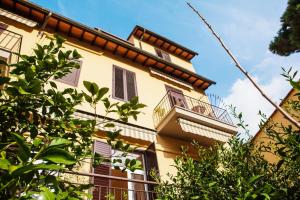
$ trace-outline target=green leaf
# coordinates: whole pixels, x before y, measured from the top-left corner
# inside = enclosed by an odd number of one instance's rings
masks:
[[[37,147],[37,145],[38,147],[40,143],[41,145],[42,140],[38,138],[35,138],[33,141],[33,145]]]
[[[4,84],[9,82],[10,78],[8,77],[0,77],[0,85]]]
[[[9,166],[12,164],[8,161],[10,160],[4,159],[0,159],[0,169],[7,170],[9,170]]]
[[[78,52],[76,49],[75,49],[72,54],[73,58],[74,59],[78,59],[82,57]]]
[[[41,90],[41,82],[38,80],[33,80],[31,83],[30,88],[30,92],[34,93],[35,94],[39,94]]]
[[[25,95],[30,94],[30,93],[25,91],[22,87],[18,87],[18,89],[19,93]]]
[[[57,34],[55,34],[54,36],[55,38],[55,42],[59,45],[63,45],[61,44],[65,42],[65,39],[59,35]]]
[[[103,97],[109,90],[110,89],[105,87],[100,89],[99,89],[96,96],[95,100],[98,101],[103,98]]]
[[[49,82],[51,86],[52,87],[57,89],[57,86],[55,82],[51,81]]]
[[[87,81],[83,81],[83,83],[86,89],[93,95],[94,95],[98,92],[99,88],[97,84],[92,82]]]
[[[290,80],[290,83],[293,88],[297,90],[300,90],[300,84],[299,83],[292,80]]]
[[[64,53],[60,50],[58,54],[58,59],[60,60],[65,59]]]
[[[212,182],[207,185],[210,187],[214,186],[214,185],[218,182]]]
[[[73,155],[70,154],[70,153],[63,149],[55,147],[48,149],[43,155],[41,158],[42,159],[50,161],[56,163],[61,164],[72,165],[76,163],[77,162]]]
[[[41,199],[46,200],[55,200],[55,194],[51,192],[48,188],[44,187],[41,188],[42,191],[44,191],[40,193],[40,195]]]
[[[49,146],[50,147],[52,147],[57,146],[55,147],[61,146],[59,147],[63,146],[66,146],[72,143],[71,141],[63,138],[54,138],[51,142]]]
[[[18,155],[19,154],[21,159],[25,162],[29,159],[30,155],[30,148],[27,144],[23,137],[20,135],[16,133],[11,133],[11,134],[13,138],[17,143],[19,147],[18,151]]]
[[[53,164],[39,164],[33,165],[35,164],[29,164],[31,165],[22,166],[24,167],[19,167],[14,170],[13,169],[11,174],[14,176],[20,176],[20,175],[28,173],[33,171],[42,170],[51,170],[55,171],[59,170],[64,169],[64,167],[59,165]]]
[[[92,103],[92,97],[91,97],[87,94],[83,92],[83,95],[85,99],[88,103]]]
[[[265,198],[265,200],[270,200],[271,199],[269,195],[266,193],[262,193],[262,196],[266,197]]]
[[[104,126],[104,127],[111,128],[115,127],[115,124],[113,123],[106,123]]]
[[[257,176],[253,176],[249,179],[249,183],[253,183],[254,182],[258,179],[264,176],[265,175],[255,175]]]

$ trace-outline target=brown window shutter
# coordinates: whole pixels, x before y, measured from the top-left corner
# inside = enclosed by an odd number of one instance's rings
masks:
[[[109,190],[110,182],[108,178],[94,177],[93,180],[94,187],[93,196],[93,200],[105,199],[105,196],[108,194]],[[98,141],[95,141],[94,144],[94,152],[95,152],[106,157],[110,157],[111,153],[111,146],[106,143]],[[98,174],[106,175],[110,175],[111,168],[110,163],[103,163],[98,166],[94,168],[93,169],[93,173]],[[100,196],[101,193],[101,198]]]
[[[162,51],[159,49],[155,49],[156,53],[158,57],[163,58]]]
[[[133,97],[137,96],[136,88],[135,73],[128,71],[126,71],[126,76],[127,92],[127,100],[131,100]]]
[[[125,99],[124,84],[124,70],[118,67],[114,66],[113,69],[113,96],[120,99]]]
[[[163,58],[168,61],[171,61],[170,56],[168,53],[163,52]]]
[[[151,170],[154,170],[158,173],[159,172],[157,158],[156,154],[155,145],[153,142],[147,149],[144,153],[145,163],[145,167],[146,177],[148,181],[155,181],[151,175],[150,174]],[[149,186],[148,184],[148,191],[155,191],[154,185],[150,184]],[[149,199],[150,200],[152,200],[157,199],[153,196],[150,196]]]
[[[74,62],[78,62],[80,66],[78,69],[75,68],[71,70],[71,72],[67,74],[63,77],[61,79],[57,79],[57,81],[65,83],[75,87],[78,85],[79,78],[80,76],[80,72],[82,63],[83,62],[79,60]]]
[[[159,49],[155,49],[157,56],[167,61],[171,61],[170,56],[169,54]]]

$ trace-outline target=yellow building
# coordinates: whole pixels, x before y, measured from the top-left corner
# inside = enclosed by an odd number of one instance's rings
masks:
[[[91,28],[27,1],[1,0],[0,17],[0,57],[10,62],[16,62],[18,58],[10,52],[20,52],[24,54],[31,54],[35,43],[47,43],[50,37],[55,33],[59,34],[66,38],[65,49],[76,49],[84,57],[79,60],[81,67],[59,80],[55,80],[60,88],[73,87],[79,90],[84,90],[83,80],[94,82],[101,86],[110,88],[111,101],[124,102],[137,95],[140,101],[147,105],[137,121],[132,121],[128,123],[116,122],[116,127],[122,130],[121,137],[129,143],[138,147],[138,151],[129,156],[142,160],[144,169],[134,172],[122,172],[114,170],[107,164],[95,169],[88,163],[81,170],[86,173],[101,174],[105,176],[95,176],[90,180],[98,186],[94,191],[94,199],[104,198],[104,194],[112,190],[107,188],[115,188],[114,193],[117,197],[122,195],[122,191],[127,191],[128,199],[135,199],[139,197],[143,199],[150,199],[150,192],[151,186],[147,186],[147,181],[151,181],[149,170],[156,167],[163,179],[167,173],[175,174],[175,168],[171,166],[175,157],[181,153],[181,146],[190,146],[190,142],[194,139],[199,141],[204,146],[209,146],[216,142],[225,142],[237,131],[226,110],[211,105],[204,90],[216,83],[196,73],[191,60],[197,53],[160,35],[137,25],[125,40],[99,29]],[[105,143],[105,139],[100,129],[97,137],[95,138],[94,151],[106,155],[111,155],[113,150]],[[76,112],[76,117],[88,119],[93,117],[91,108],[87,105],[81,105]],[[103,117],[104,109],[98,109],[97,114],[99,118]],[[7,75],[7,70],[3,66],[2,75]],[[144,191],[138,195],[137,190]],[[132,179],[140,181],[131,181],[127,179]],[[191,147],[189,152],[194,153]]]
[[[252,140],[256,143],[258,144],[262,143],[263,144],[271,144],[275,142],[266,134],[264,127],[262,127],[256,134]],[[286,127],[293,124],[287,119],[277,110],[275,110],[270,116],[267,121],[271,120],[272,122],[279,123]],[[279,106],[285,109],[285,107],[289,100],[295,100],[296,96],[294,95],[298,92],[294,89],[291,89],[281,102]],[[263,152],[264,158],[268,161],[272,163],[275,163],[279,161],[279,157],[269,152]]]

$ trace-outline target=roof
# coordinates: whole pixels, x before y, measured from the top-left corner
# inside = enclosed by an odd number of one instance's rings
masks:
[[[39,23],[39,25],[45,24],[45,28],[58,33],[66,37],[71,37],[77,39],[77,40],[110,52],[113,54],[141,65],[148,68],[152,67],[160,71],[160,72],[168,74],[185,82],[193,86],[195,88],[205,90],[211,85],[216,83],[215,82],[175,64],[134,46],[131,42],[122,39],[106,32],[92,28],[70,19],[30,2],[23,0],[0,0],[0,7]],[[50,12],[52,16],[48,16]]]
[[[137,24],[128,37],[127,39],[128,41],[131,36],[135,36],[142,40],[151,44],[157,47],[175,55],[182,58],[183,59],[190,60],[196,55],[198,55],[198,53],[183,46],[162,36],[147,29],[141,26],[138,25]]]

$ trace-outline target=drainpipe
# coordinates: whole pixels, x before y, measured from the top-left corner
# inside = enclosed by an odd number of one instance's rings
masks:
[[[44,30],[45,29],[50,18],[52,14],[52,12],[49,12],[44,21],[38,33],[38,36],[41,36],[43,34]]]

